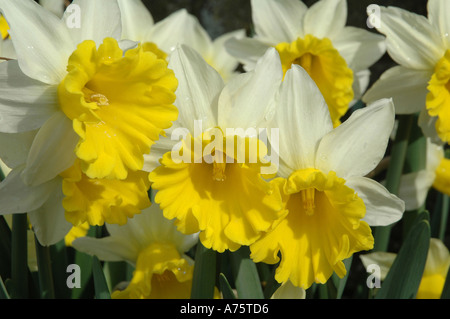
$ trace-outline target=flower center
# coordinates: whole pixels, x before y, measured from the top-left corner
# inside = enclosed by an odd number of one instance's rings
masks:
[[[430,116],[438,118],[436,122],[436,129],[439,136],[444,142],[450,142],[450,50],[447,50],[445,54],[437,64],[435,68],[435,71],[428,84],[428,93],[426,99],[426,107]]]
[[[169,128],[177,117],[177,110],[173,105],[177,81],[172,71],[167,68],[167,63],[163,55],[154,44],[147,43],[123,53],[116,40],[107,37],[98,48],[93,41],[83,41],[69,59],[66,78],[58,86],[58,95],[61,108],[67,117],[73,121],[73,128],[80,138],[75,152],[81,163],[81,170],[90,178],[126,179],[129,171],[137,171],[143,169],[144,155],[149,153],[151,145],[163,134],[163,130]]]
[[[353,72],[347,65],[345,60],[333,46],[330,40],[326,38],[320,39],[308,34],[303,38],[299,38],[291,43],[280,43],[275,47],[280,55],[282,66],[284,73],[291,68],[292,64],[297,64],[303,67],[315,82],[325,99],[329,108],[332,119],[335,126],[340,125],[340,119],[347,111],[350,103],[353,99],[354,95],[352,86],[353,84]]]
[[[273,185],[278,185],[283,195],[287,215],[270,231],[263,237],[251,246],[252,258],[256,262],[278,263],[277,255],[281,252],[281,262],[276,272],[276,281],[283,283],[289,280],[296,286],[306,289],[310,287],[313,282],[324,284],[335,271],[339,277],[345,276],[346,270],[342,261],[358,251],[371,249],[373,245],[373,239],[369,225],[361,220],[365,215],[366,209],[361,198],[356,194],[354,190],[345,185],[345,180],[338,178],[334,172],[326,174],[318,170],[310,168],[296,171],[291,174],[288,179],[279,178],[272,181]]]
[[[313,215],[316,207],[315,204],[315,192],[316,192],[314,188],[307,188],[309,189],[302,190],[300,191],[302,203],[303,203],[303,208],[306,214],[310,216]]]
[[[154,200],[163,208],[165,218],[176,219],[177,226],[180,231],[187,234],[200,231],[200,240],[204,246],[222,252],[228,249],[235,252],[241,245],[247,245],[255,240],[272,225],[282,212],[281,198],[278,193],[272,193],[271,185],[261,177],[261,169],[271,164],[261,162],[268,151],[263,142],[256,138],[248,138],[233,136],[211,138],[207,132],[196,138],[188,137],[183,140],[183,145],[179,151],[183,154],[183,158],[176,158],[179,153],[175,152],[169,152],[164,155],[161,161],[161,165],[150,173],[152,188],[158,191]],[[251,156],[252,148],[258,153]]]

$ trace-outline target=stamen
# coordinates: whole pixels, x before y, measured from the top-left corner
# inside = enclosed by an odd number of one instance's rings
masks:
[[[95,92],[86,87],[82,89],[83,90],[86,102],[91,103],[91,102],[95,103],[99,106],[105,106],[109,105],[109,101],[107,97],[104,95],[100,93]]]
[[[226,179],[225,171],[226,169],[226,162],[220,163],[213,162],[213,179],[216,181],[225,181]]]
[[[310,216],[314,214],[315,206],[315,188],[309,188],[304,190],[300,191],[303,204],[303,207],[307,215]]]

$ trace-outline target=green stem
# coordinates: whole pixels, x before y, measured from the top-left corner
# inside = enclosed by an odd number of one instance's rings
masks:
[[[421,129],[418,125],[418,117],[416,116],[413,121],[405,163],[404,173],[418,172],[426,168],[427,140],[423,134]],[[425,203],[423,203],[421,207],[411,211],[406,211],[403,215],[402,219],[403,235],[405,239],[409,231],[414,224],[419,214],[425,210]]]
[[[27,233],[28,225],[27,214],[15,214],[12,218],[12,239],[11,262],[11,277],[13,284],[13,289],[11,293],[11,297],[21,299],[28,298],[28,272],[27,239]]]
[[[35,236],[36,256],[37,254],[38,273],[39,281],[41,297],[43,299],[54,299],[55,297],[54,284],[50,254],[50,248],[46,246],[42,246],[39,242]]]
[[[409,139],[415,117],[414,115],[398,115],[399,123],[395,140],[392,147],[391,156],[386,178],[386,187],[392,194],[398,194],[400,183],[400,179],[403,172],[404,165],[407,152]],[[392,225],[388,226],[374,227],[374,237],[375,241],[373,251],[387,251]]]
[[[192,287],[191,294],[191,299],[212,299],[214,296],[215,285],[216,279],[216,272],[217,256],[216,252],[212,250],[205,247],[199,242],[196,249],[194,270]]]

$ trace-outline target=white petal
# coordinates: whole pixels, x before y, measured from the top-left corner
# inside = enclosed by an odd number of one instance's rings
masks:
[[[353,177],[346,180],[346,185],[354,190],[363,201],[366,207],[366,214],[363,220],[367,222],[371,226],[387,226],[400,220],[405,210],[405,202],[392,194],[384,187],[380,184],[372,179],[363,177]]]
[[[224,86],[223,81],[219,74],[210,66],[209,66],[199,54],[191,48],[181,44],[173,53],[170,58],[169,68],[174,70],[175,75],[178,80],[178,87],[176,91],[177,98],[175,104],[178,108],[179,112],[179,116],[178,121],[182,127],[188,128],[192,134],[194,131],[194,120],[201,120],[203,129],[214,127],[217,125],[217,102],[219,94]]]
[[[280,165],[286,165],[292,170],[314,167],[317,147],[322,137],[333,129],[331,118],[325,101],[317,86],[304,69],[295,64],[291,69],[287,71],[285,79],[281,86],[280,94],[276,107],[274,120],[270,127],[279,128],[279,145]],[[283,167],[279,167],[284,171],[287,171]]]
[[[209,59],[209,63],[220,73],[224,76],[224,74],[229,75],[233,73],[237,69],[239,62],[236,58],[230,55],[225,49],[225,43],[229,40],[233,38],[243,38],[245,35],[245,30],[239,30],[227,33],[220,36],[214,40],[210,49],[209,57],[204,57],[205,59]]]
[[[370,103],[383,98],[392,98],[394,103],[395,109],[397,114],[410,114],[418,112],[425,107],[426,97],[428,93],[427,86],[428,81],[431,79],[432,71],[422,70],[414,70],[401,66],[395,66],[384,72],[381,76],[365,94],[363,97],[363,102]]]
[[[381,275],[377,278],[382,281],[384,280],[392,265],[397,255],[398,254],[386,252],[372,252],[374,253],[362,254],[359,256],[364,266],[368,272],[373,272],[374,277],[375,276]],[[375,272],[370,268],[371,265],[375,265],[379,267],[381,273]]]
[[[42,126],[55,112],[58,108],[57,95],[57,87],[52,85],[48,85],[30,78],[23,73],[20,68],[17,61],[14,60],[0,63],[0,132],[11,133],[21,132],[33,130]]]
[[[235,38],[228,40],[225,44],[225,48],[229,54],[236,58],[240,62],[243,64],[246,71],[250,71],[254,69],[258,60],[260,59],[271,46],[271,45],[263,42],[257,39],[251,38],[243,38],[241,39]]]
[[[207,52],[212,42],[209,36],[200,24],[197,18],[189,13],[184,9],[180,9],[154,25],[146,36],[146,40],[157,44],[160,49],[170,54],[175,49],[178,44],[185,44],[194,49],[202,55]]]
[[[398,194],[401,199],[405,201],[405,206],[407,211],[415,210],[422,206],[425,202],[429,191],[433,183],[436,176],[434,171],[420,170],[422,171],[414,172],[402,175],[400,181],[399,193]]]
[[[354,79],[352,87],[354,93],[354,97],[351,103],[350,102],[350,107],[352,107],[356,102],[360,101],[360,100],[362,96],[365,92],[370,82],[370,78],[371,74],[370,70],[366,69],[358,72],[354,74]]]
[[[347,16],[347,4],[346,0],[322,0],[317,2],[309,8],[304,17],[304,34],[310,34],[318,38],[328,38],[333,41],[335,36],[339,34],[346,24]]]
[[[443,41],[443,44],[446,48],[450,47],[450,19],[449,21],[450,13],[450,2],[446,0],[429,0],[427,4],[428,14],[428,18],[431,24],[436,26]]]
[[[50,180],[49,182],[36,186],[27,186],[21,178],[23,167],[18,167],[20,168],[13,169],[8,175],[5,180],[0,183],[0,201],[3,205],[0,205],[0,214],[5,214],[26,213],[37,209],[45,203],[54,189],[57,180]]]
[[[426,275],[430,275],[439,273],[445,276],[449,268],[450,262],[450,254],[448,249],[444,243],[440,239],[434,238],[430,238],[430,245],[424,273]]]
[[[267,121],[267,117],[270,112],[270,108],[277,92],[282,81],[283,73],[279,56],[275,49],[271,48],[266,53],[258,62],[254,70],[245,74],[234,77],[225,87],[219,99],[219,126],[223,128],[240,128],[244,129],[261,127]]]
[[[265,41],[270,41],[276,44],[282,42],[291,42],[302,35],[302,18],[308,8],[303,3],[303,2],[295,0],[251,0],[252,12],[252,17],[257,37]]]
[[[62,201],[64,197],[62,190],[62,179],[58,178],[59,182],[55,184],[55,186],[51,193],[51,195],[45,203],[36,210],[30,211],[28,215],[34,231],[41,245],[46,246],[55,244],[63,239],[65,235],[69,232],[72,226],[65,218],[65,211],[62,205]]]
[[[13,44],[12,40],[9,38],[2,41],[0,41],[0,56],[7,59],[17,59],[17,57]],[[0,63],[2,62],[0,59]]]
[[[51,12],[60,18],[62,17],[65,10],[65,4],[64,6],[65,0],[40,0],[39,2],[43,7]]]
[[[172,132],[166,132],[167,137],[161,137],[151,146],[151,150],[149,154],[144,155],[144,166],[142,170],[147,172],[151,172],[160,165],[159,161],[165,153],[170,152],[177,143],[183,138],[188,136],[180,136],[180,139],[176,140],[172,140],[172,136],[177,137],[174,135],[176,134],[172,135]]]
[[[119,5],[122,19],[122,38],[137,41],[144,41],[145,35],[148,31],[154,24],[153,18],[150,12],[141,0],[118,0]]]
[[[380,14],[380,26],[377,30],[386,35],[387,47],[387,51],[394,61],[403,66],[409,68],[421,70],[428,69],[434,69],[435,65],[445,52],[441,44],[441,40],[436,29],[430,24],[426,17],[395,7],[381,7]]]
[[[358,71],[366,69],[373,65],[376,62],[385,54],[386,50],[385,38],[381,35],[359,28],[349,26],[342,29],[342,30],[333,41],[334,46],[346,61],[349,67],[354,71]]]
[[[376,167],[384,156],[388,144],[389,138],[394,126],[395,117],[393,104],[391,100],[385,99],[376,102],[361,109],[356,110],[350,117],[350,118],[324,137],[320,142],[316,157],[316,163],[315,167],[325,172],[335,171],[339,177],[346,179],[353,176],[365,176]]]
[[[93,40],[99,46],[105,38],[110,37],[119,40],[122,38],[122,33],[121,16],[119,6],[116,0],[74,0],[64,13],[63,20],[66,24],[72,38],[73,43],[75,46],[86,40]]]
[[[437,133],[436,126],[436,122],[438,118],[439,117],[431,117],[428,113],[428,111],[424,108],[423,108],[419,115],[418,124],[422,131],[424,135],[428,138],[434,143],[440,145],[444,144],[442,140],[440,138]]]
[[[106,237],[101,239],[90,237],[81,237],[73,240],[72,246],[77,250],[84,253],[97,256],[100,260],[107,261],[127,261],[133,264],[137,261],[137,259],[139,252],[137,246],[133,246],[131,240],[124,241],[123,239],[119,239],[112,237]]]
[[[28,154],[34,139],[36,135],[37,131],[28,131],[30,132],[16,133],[0,133],[0,157],[7,166],[11,168],[15,168],[24,164],[25,164]]]
[[[65,170],[72,166],[76,158],[74,150],[79,140],[79,138],[72,128],[72,122],[61,112],[57,112],[48,120],[38,132],[32,146],[26,162],[26,167],[23,173],[23,180],[29,185],[38,185],[47,181],[53,178]]]
[[[290,280],[288,280],[288,281],[282,284],[274,293],[271,297],[271,299],[305,299],[306,297],[306,291],[302,288],[294,286]]]
[[[65,25],[59,18],[39,5],[34,1],[28,0],[18,1],[0,0],[0,8],[4,15],[10,27],[10,33],[22,71],[28,76],[39,81],[49,84],[58,84],[62,80],[66,73],[67,61],[74,48]]]

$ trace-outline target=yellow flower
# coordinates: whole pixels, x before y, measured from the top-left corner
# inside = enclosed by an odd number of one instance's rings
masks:
[[[240,63],[224,49],[224,43],[231,38],[239,38],[245,36],[245,30],[242,29],[226,33],[212,40],[208,33],[202,26],[194,15],[188,13],[187,9],[181,9],[176,11],[155,24],[151,14],[141,0],[118,0],[121,11],[123,32],[123,38],[136,41],[143,43],[153,42],[167,54],[170,55],[174,50],[177,44],[186,44],[195,50],[214,68],[219,72],[225,81],[227,81],[237,74],[236,70]]]
[[[157,154],[161,154],[160,166],[148,164],[145,169],[149,170],[153,189],[157,190],[155,201],[160,204],[165,216],[170,219],[175,218],[180,231],[187,233],[200,232],[200,239],[205,246],[221,252],[227,249],[234,251],[242,245],[248,245],[255,241],[281,214],[281,198],[261,176],[266,173],[263,168],[269,169],[266,159],[267,147],[259,138],[258,128],[262,128],[270,112],[271,103],[274,99],[282,78],[282,72],[277,52],[273,49],[268,52],[254,71],[235,77],[225,85],[219,74],[212,68],[191,48],[181,45],[172,53],[169,65],[174,71],[179,81],[176,104],[180,113],[176,126],[172,131],[172,142],[167,138],[155,144]],[[241,135],[237,129],[242,129]],[[181,132],[187,133],[177,136]]]
[[[334,272],[341,278],[347,273],[343,261],[357,251],[373,249],[374,240],[369,226],[388,225],[400,219],[404,210],[404,203],[385,189],[382,185],[364,176],[372,170],[383,157],[394,122],[394,109],[390,100],[383,100],[354,112],[349,119],[334,129],[331,121],[326,103],[317,87],[305,70],[295,65],[287,72],[278,97],[274,119],[271,127],[280,128],[279,145],[280,163],[278,173],[279,177],[270,182],[281,191],[286,215],[275,222],[273,227],[251,246],[251,257],[255,262],[280,263],[276,270],[275,279],[282,284],[289,281],[295,286],[305,289],[309,288],[313,282],[325,283]]]
[[[83,237],[76,239],[73,243],[74,248],[80,251],[97,256],[102,260],[109,261],[126,261],[135,266],[133,276],[126,289],[113,291],[112,298],[123,299],[189,299],[192,284],[193,268],[193,260],[184,254],[198,242],[198,234],[184,235],[176,230],[175,224],[164,217],[158,205],[154,204],[149,208],[142,211],[142,213],[129,220],[127,224],[122,226],[106,224],[110,236],[99,239],[90,237]]]
[[[86,221],[99,226],[105,222],[124,224],[127,219],[149,205],[147,173],[142,172],[144,161],[152,146],[177,118],[178,112],[174,105],[177,80],[167,64],[166,57],[155,45],[123,41],[119,6],[116,0],[73,1],[71,5],[80,6],[77,15],[69,10],[61,19],[33,1],[0,1],[0,7],[10,27],[11,39],[15,47],[18,59],[0,63],[0,113],[0,142],[10,148],[0,154],[12,171],[0,186],[0,198],[8,198],[9,206],[0,208],[0,213],[21,213],[28,212],[36,234],[42,244],[47,245],[59,242],[71,228],[71,223],[76,226]],[[72,26],[74,17],[82,21],[79,28]]]
[[[232,39],[226,43],[227,50],[244,64],[244,69],[249,70],[253,68],[257,58],[261,56],[268,47],[272,46],[276,48],[280,55],[284,73],[294,64],[302,66],[317,84],[328,105],[334,126],[339,125],[341,117],[346,114],[348,109],[364,92],[368,84],[370,73],[368,68],[384,54],[385,48],[383,37],[359,28],[345,26],[347,15],[347,2],[343,0],[320,0],[309,8],[301,1],[295,0],[276,1],[272,0],[252,0],[252,14],[255,31],[254,38]]]
[[[448,249],[440,239],[435,238],[431,238],[426,262],[424,271],[416,296],[417,299],[439,299],[442,293],[447,275],[450,265],[450,255]],[[397,255],[397,254],[386,252],[376,252],[372,253],[366,254],[360,256],[361,260],[366,268],[372,264],[376,264],[380,267],[381,271],[379,280],[384,280]]]
[[[384,97],[393,98],[397,114],[412,114],[420,112],[419,123],[425,135],[435,142],[448,142],[450,138],[450,119],[449,115],[450,103],[450,42],[447,37],[450,30],[448,22],[450,15],[450,3],[445,0],[428,0],[428,18],[396,7],[381,7],[378,31],[386,35],[387,51],[394,61],[400,64],[384,72],[379,80],[368,90],[363,99],[367,103]]]

